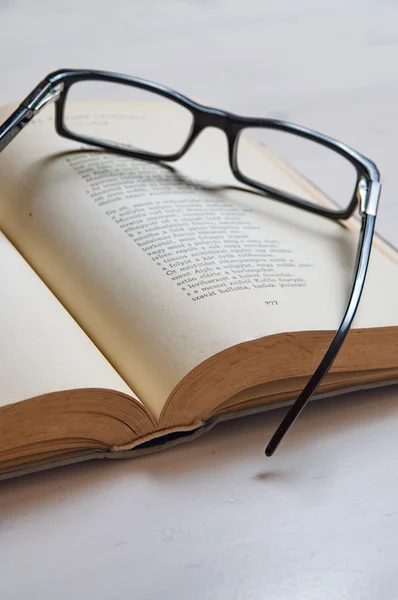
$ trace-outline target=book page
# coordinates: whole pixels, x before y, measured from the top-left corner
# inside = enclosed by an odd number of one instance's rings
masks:
[[[310,330],[335,330],[341,319],[351,284],[359,232],[247,191],[232,189],[239,184],[230,173],[225,136],[220,131],[206,130],[182,160],[173,166],[158,165],[97,151],[56,136],[51,109],[45,109],[0,156],[0,222],[5,231],[121,375],[157,418],[170,392],[189,371],[208,357],[236,344],[275,333]],[[396,305],[398,280],[396,264],[381,252],[373,252],[370,274],[355,327],[398,325]],[[75,119],[85,122],[90,133],[111,141],[122,125],[124,133],[131,128],[131,140],[146,136],[145,119],[136,118],[139,104],[75,104]],[[273,186],[281,176],[286,190],[286,172],[255,148],[250,147],[252,165],[274,169]],[[299,193],[301,180],[291,178],[291,193]],[[387,289],[380,311],[379,289]]]
[[[134,395],[116,372],[4,235],[0,231],[0,279],[1,283],[0,306],[0,363],[1,367],[0,386],[0,407],[33,397],[57,391],[84,388],[107,388]]]

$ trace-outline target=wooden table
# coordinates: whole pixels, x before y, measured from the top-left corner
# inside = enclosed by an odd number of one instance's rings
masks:
[[[66,599],[250,599],[304,600],[337,599],[385,600],[397,598],[398,389],[390,388],[312,404],[272,461],[264,459],[263,446],[282,415],[280,411],[221,425],[194,443],[134,461],[101,461],[72,466],[1,483],[0,488],[0,599]],[[87,67],[117,70],[159,81],[210,104],[250,115],[280,117],[305,124],[340,138],[376,160],[383,174],[384,188],[378,229],[398,245],[398,178],[396,160],[398,81],[398,5],[385,1],[301,0],[168,0],[112,0],[38,0],[0,1],[1,44],[0,65],[0,104],[20,100],[47,72],[63,67]]]

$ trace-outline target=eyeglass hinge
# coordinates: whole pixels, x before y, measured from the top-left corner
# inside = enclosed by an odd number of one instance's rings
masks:
[[[41,98],[33,105],[31,107],[32,113],[35,115],[46,105],[51,102],[58,100],[62,93],[64,88],[64,83],[60,83],[51,89]]]
[[[361,178],[360,182],[359,182],[357,191],[359,199],[359,209],[361,214],[364,215],[366,214],[375,216],[377,213],[378,204],[380,195],[381,185],[379,181],[374,181],[368,182],[365,178]]]

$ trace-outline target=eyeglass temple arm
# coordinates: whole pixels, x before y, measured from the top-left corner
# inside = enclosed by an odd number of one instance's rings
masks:
[[[315,392],[328,372],[337,356],[350,328],[357,310],[363,289],[368,266],[374,232],[377,209],[381,186],[379,181],[371,181],[366,199],[361,195],[362,224],[354,273],[354,280],[346,310],[340,325],[323,359],[295,402],[291,407],[272,437],[265,450],[266,457],[272,456],[284,437]]]
[[[64,86],[63,82],[56,85],[44,79],[29,95],[0,127],[0,152],[8,145],[44,106],[50,102],[58,99],[62,93]]]

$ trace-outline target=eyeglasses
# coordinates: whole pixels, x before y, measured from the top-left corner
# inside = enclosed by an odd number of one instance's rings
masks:
[[[291,426],[314,394],[331,367],[351,326],[361,298],[369,262],[381,185],[378,169],[373,162],[343,143],[304,127],[278,120],[243,117],[199,104],[164,86],[137,78],[108,72],[87,70],[63,70],[52,73],[40,82],[9,118],[0,127],[0,151],[4,149],[44,106],[55,100],[55,127],[58,135],[104,149],[112,153],[153,162],[176,161],[184,155],[201,132],[208,127],[220,128],[227,137],[230,168],[237,180],[275,200],[333,220],[344,220],[352,216],[358,206],[361,219],[361,227],[352,284],[344,315],[322,360],[272,437],[265,451],[267,457],[272,455]],[[122,119],[114,131],[114,139],[97,139],[83,119],[68,119],[69,100],[81,96],[86,85],[97,85],[99,91],[107,90],[113,98],[119,90],[123,97],[139,92],[151,99],[162,99],[165,109],[159,113],[149,108],[150,114],[144,127],[137,122],[134,146],[131,146],[131,127],[127,134]],[[305,164],[305,157],[314,157],[311,170],[321,178],[316,183],[336,201],[326,205],[302,191],[296,196],[281,178],[273,182],[271,173],[265,171],[261,177],[252,168],[251,161],[246,158],[245,146],[247,138],[254,138],[268,146],[273,139],[278,154],[301,173]]]

